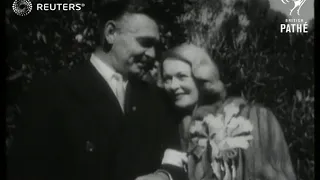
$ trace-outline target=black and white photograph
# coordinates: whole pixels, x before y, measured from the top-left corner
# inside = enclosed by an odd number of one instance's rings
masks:
[[[311,180],[315,178],[314,78],[314,16],[316,0],[5,0],[5,60],[6,116],[5,149],[6,164],[5,179],[10,180]]]

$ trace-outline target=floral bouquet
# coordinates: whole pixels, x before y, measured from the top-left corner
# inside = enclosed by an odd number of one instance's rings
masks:
[[[193,178],[189,178],[194,180],[213,179],[215,177],[219,179],[224,176],[220,170],[225,171],[221,165],[222,164],[226,165],[232,163],[233,168],[231,174],[235,174],[235,164],[233,164],[238,156],[241,149],[247,149],[249,146],[249,141],[253,139],[251,133],[253,129],[253,126],[249,120],[239,115],[240,111],[239,106],[231,103],[223,107],[223,112],[215,113],[206,113],[201,120],[194,119],[189,131],[190,134],[189,153],[195,157],[194,164],[201,164],[201,167],[193,165],[193,169],[198,168],[200,170],[193,171]],[[194,175],[199,173],[204,175]],[[205,176],[208,178],[203,178]]]

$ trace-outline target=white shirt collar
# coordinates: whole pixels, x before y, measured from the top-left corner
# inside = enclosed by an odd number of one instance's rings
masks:
[[[103,77],[107,82],[110,82],[112,78],[112,76],[116,73],[114,69],[110,66],[102,61],[100,58],[93,54],[92,53],[90,60],[90,61],[97,70]]]
[[[122,75],[116,72],[111,66],[106,63],[105,63],[98,57],[93,53],[92,54],[90,60],[90,61],[92,64],[102,76],[108,83],[112,88],[112,89],[114,88],[111,82],[114,77],[115,74],[122,77]],[[123,83],[124,88],[126,88],[128,82],[126,79]]]

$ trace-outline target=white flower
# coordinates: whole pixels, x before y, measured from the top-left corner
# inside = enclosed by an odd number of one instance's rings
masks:
[[[233,103],[231,103],[229,104],[224,107],[225,117],[225,123],[228,124],[231,120],[231,119],[234,115],[238,114],[240,110],[238,106],[237,106]]]
[[[248,141],[253,139],[253,137],[252,135],[248,135],[248,136],[228,137],[221,141],[218,146],[219,150],[223,150],[221,151],[237,148],[247,149],[249,147],[249,143]]]
[[[233,117],[240,112],[239,107],[232,103],[224,107],[225,115],[221,114],[214,115],[210,114],[204,118],[204,122],[209,126],[210,141],[210,145],[212,150],[212,157],[217,157],[220,151],[223,155],[226,150],[231,150],[236,148],[247,149],[249,146],[249,141],[253,139],[253,136],[250,134],[253,129],[253,126],[249,120],[241,116],[237,117]]]
[[[210,142],[211,150],[211,154],[212,152],[211,157],[217,157],[220,151],[219,147],[218,146],[215,142],[216,141],[212,140]]]
[[[204,117],[202,121],[194,121],[194,124],[191,126],[190,131],[193,134],[197,134],[192,139],[196,141],[192,141],[197,144],[198,147],[208,147],[208,141],[211,148],[211,158],[234,158],[231,156],[229,156],[230,150],[236,152],[236,148],[246,149],[250,146],[249,141],[253,139],[253,137],[251,133],[253,129],[252,123],[247,119],[241,116],[235,117],[240,111],[239,107],[235,103],[230,103],[224,107],[224,112],[216,114],[209,114]],[[205,127],[207,126],[208,128],[208,133]]]
[[[224,125],[223,116],[222,114],[217,114],[219,115],[215,116],[211,114],[210,114],[206,116],[205,116],[203,120],[205,124],[206,123],[208,125],[209,129],[209,136],[211,137],[213,134],[218,133],[222,128],[223,130]]]
[[[193,134],[197,132],[199,132],[203,131],[203,122],[201,121],[196,121],[198,120],[194,121],[194,123],[190,128],[190,133]]]
[[[250,132],[253,130],[253,126],[250,121],[241,116],[240,116],[236,118],[232,118],[230,122],[227,126],[227,134],[232,137],[243,133]]]

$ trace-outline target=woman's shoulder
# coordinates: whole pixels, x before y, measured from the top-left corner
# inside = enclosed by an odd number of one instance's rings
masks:
[[[235,111],[236,110],[238,114],[238,115],[243,116],[248,119],[253,120],[265,120],[271,118],[276,118],[271,110],[271,109],[259,103],[252,103],[245,100],[244,98],[240,97],[228,97],[224,102],[221,108],[221,110],[227,111],[231,111],[231,110]]]
[[[222,107],[225,108],[234,107],[232,106],[239,107],[243,112],[244,110],[249,111],[261,111],[259,110],[266,111],[271,111],[270,108],[267,107],[260,103],[255,103],[249,102],[245,99],[241,97],[227,97],[223,102]]]
[[[227,98],[223,101],[223,102],[221,106],[224,108],[228,108],[229,106],[231,109],[231,106],[236,106],[236,107],[240,106],[244,106],[248,104],[248,103],[244,98],[240,97],[229,97]]]
[[[267,119],[271,118],[275,118],[274,115],[271,110],[267,107],[261,104],[248,102],[248,101],[241,97],[229,97],[225,99],[225,100],[214,103],[210,105],[202,106],[198,107],[194,114],[195,117],[203,117],[207,115],[208,114],[215,114],[220,113],[232,115],[242,116],[253,121],[258,120],[258,121]]]
[[[217,101],[211,104],[203,105],[197,107],[193,115],[197,117],[203,117],[207,115],[208,114],[230,113],[234,113],[235,109],[238,113],[238,109],[248,105],[247,101],[243,98],[239,97],[229,97],[223,100]]]
[[[258,137],[262,140],[265,141],[269,141],[272,136],[273,139],[283,132],[280,124],[271,109],[259,103],[254,103],[248,102],[241,98],[231,98],[224,103],[223,110],[226,114],[230,113],[234,115],[236,114],[235,118],[236,117],[241,117],[245,118],[242,120],[248,120],[251,124],[253,129],[253,133],[256,138]],[[270,135],[270,132],[272,132],[272,135]],[[259,136],[256,135],[258,132]]]

